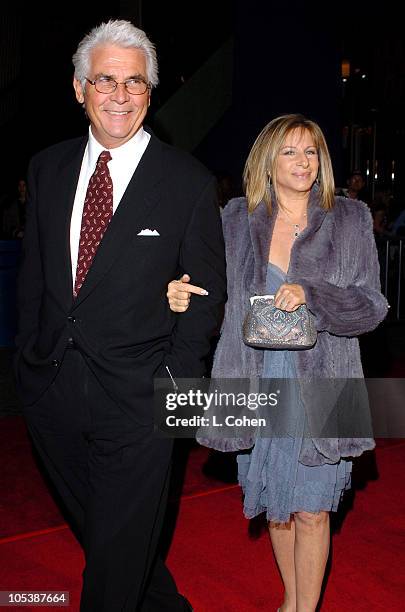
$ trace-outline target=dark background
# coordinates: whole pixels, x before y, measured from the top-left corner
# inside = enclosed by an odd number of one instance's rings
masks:
[[[377,185],[392,187],[398,201],[403,202],[404,147],[405,55],[399,8],[387,1],[377,8],[366,2],[313,3],[294,0],[283,2],[273,0],[181,2],[159,2],[155,0],[133,0],[129,2],[98,2],[96,6],[74,0],[51,5],[10,3],[3,7],[0,22],[0,126],[2,137],[2,194],[14,190],[18,176],[25,174],[27,162],[32,154],[52,143],[84,133],[88,127],[83,114],[73,95],[71,57],[80,39],[94,25],[107,18],[126,17],[145,30],[157,46],[160,69],[160,85],[154,92],[148,123],[154,128],[154,114],[221,44],[231,36],[234,41],[234,60],[232,105],[193,152],[212,170],[229,173],[238,181],[248,151],[259,131],[272,117],[285,112],[303,112],[320,123],[326,134],[333,158],[337,184],[344,184],[347,173],[355,167],[365,172],[375,156],[378,163]],[[341,60],[350,61],[350,74],[346,82],[342,81]],[[395,182],[391,180],[392,161],[395,165]],[[373,167],[368,182],[371,188]]]

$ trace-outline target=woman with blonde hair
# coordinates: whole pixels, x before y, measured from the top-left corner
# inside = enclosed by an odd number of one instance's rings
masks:
[[[232,199],[225,208],[222,216],[227,258],[228,298],[220,339],[216,351],[212,373],[213,378],[241,378],[246,377],[300,379],[313,377],[327,379],[363,378],[357,335],[373,330],[387,314],[387,303],[380,291],[378,260],[373,236],[371,215],[366,205],[335,195],[332,165],[325,138],[319,126],[301,115],[292,114],[278,117],[265,126],[250,151],[244,170],[245,197]],[[352,459],[375,446],[371,438],[305,438],[301,430],[296,436],[251,439],[254,448],[238,455],[238,475],[244,494],[244,512],[247,519],[266,511],[273,549],[285,588],[284,600],[280,608],[282,612],[309,612],[315,610],[319,600],[330,544],[329,511],[336,511],[343,494],[350,486]],[[274,294],[274,305],[289,314],[305,304],[312,316],[317,332],[317,343],[307,350],[277,350],[253,348],[244,343],[242,329],[251,296]],[[183,312],[197,299],[204,299],[201,288],[189,284],[190,276],[184,275],[182,280],[170,282],[167,294],[172,311]],[[305,398],[291,394],[292,409],[298,409]],[[317,407],[305,405],[305,411],[311,413]],[[235,450],[231,442],[222,450]],[[191,294],[201,294],[190,300]]]

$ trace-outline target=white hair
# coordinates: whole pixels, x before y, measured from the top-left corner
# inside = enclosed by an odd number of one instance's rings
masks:
[[[98,47],[112,45],[124,48],[134,48],[142,50],[145,56],[146,64],[147,80],[153,88],[158,84],[158,67],[155,46],[148,38],[144,31],[134,26],[131,22],[124,20],[110,20],[93,28],[80,42],[72,58],[75,70],[74,74],[75,78],[81,82],[84,90],[87,76],[89,76],[91,63],[91,55],[93,50]]]

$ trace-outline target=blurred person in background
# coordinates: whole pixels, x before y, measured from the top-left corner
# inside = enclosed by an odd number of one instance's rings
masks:
[[[13,199],[10,203],[6,203],[3,210],[3,236],[6,238],[22,238],[24,234],[26,212],[27,190],[26,180],[23,178],[19,178],[17,185],[17,197]]]

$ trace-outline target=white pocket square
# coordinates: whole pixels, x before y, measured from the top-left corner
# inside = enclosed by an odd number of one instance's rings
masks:
[[[140,236],[160,236],[159,232],[156,230],[152,230],[147,228],[140,231],[137,235]]]

